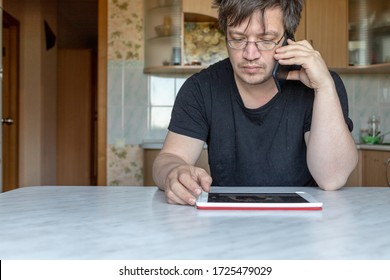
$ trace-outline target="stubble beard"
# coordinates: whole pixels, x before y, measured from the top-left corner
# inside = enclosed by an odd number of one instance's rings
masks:
[[[267,81],[271,78],[271,73],[268,73],[267,68],[268,67],[264,64],[248,65],[247,63],[237,64],[237,66],[239,70],[237,74],[236,72],[236,78],[238,78],[242,83],[250,85],[258,85],[263,83]],[[258,71],[257,71],[253,73],[246,72],[245,69],[246,66],[254,66],[259,67]]]

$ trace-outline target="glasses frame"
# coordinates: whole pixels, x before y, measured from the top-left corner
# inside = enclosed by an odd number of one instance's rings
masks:
[[[233,49],[240,50],[241,50],[245,49],[248,45],[250,43],[254,43],[258,50],[261,51],[269,51],[274,50],[276,46],[278,46],[281,41],[285,38],[287,34],[285,32],[282,37],[276,42],[272,40],[262,40],[254,41],[244,40],[240,43],[242,43],[242,46],[238,47],[235,47],[231,45],[231,42],[238,41],[235,39],[231,39],[227,40],[228,46]],[[266,42],[273,43],[274,45],[273,47],[269,49],[260,47],[262,42]]]

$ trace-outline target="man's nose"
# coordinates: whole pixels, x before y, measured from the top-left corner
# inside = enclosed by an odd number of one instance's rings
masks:
[[[248,60],[255,60],[260,58],[261,56],[261,52],[258,48],[255,42],[248,41],[248,42],[243,51],[243,57]]]

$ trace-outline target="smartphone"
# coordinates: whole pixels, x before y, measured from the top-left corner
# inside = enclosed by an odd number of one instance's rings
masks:
[[[301,66],[293,65],[281,65],[276,61],[272,74],[279,93],[281,91],[284,84],[287,79],[288,73],[293,70],[299,70]],[[289,35],[287,34],[282,44],[282,46],[288,45],[287,44],[287,40],[289,39],[294,40],[294,36],[293,35]]]

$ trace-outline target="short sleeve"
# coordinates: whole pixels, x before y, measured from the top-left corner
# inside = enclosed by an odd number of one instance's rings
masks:
[[[335,83],[336,88],[339,98],[343,113],[345,121],[350,131],[354,130],[353,129],[353,123],[351,119],[349,117],[349,113],[348,98],[346,90],[344,84],[342,80],[338,74],[332,71],[331,70],[331,75]]]
[[[207,120],[205,107],[204,96],[195,75],[187,79],[179,91],[174,104],[168,129],[173,132],[194,138],[204,141],[207,141],[209,129],[209,125]]]

